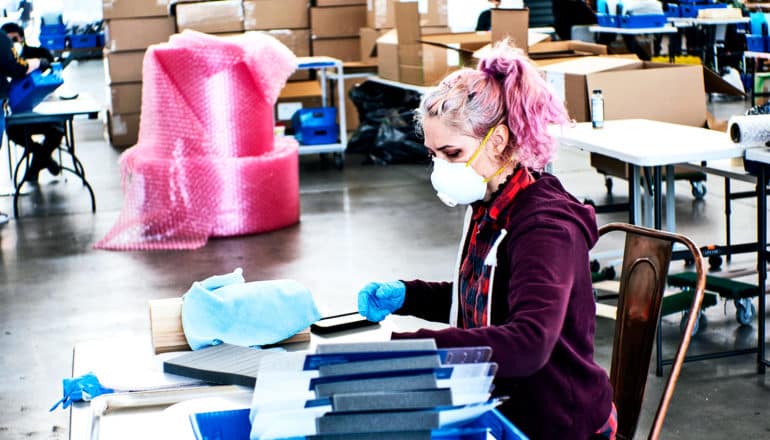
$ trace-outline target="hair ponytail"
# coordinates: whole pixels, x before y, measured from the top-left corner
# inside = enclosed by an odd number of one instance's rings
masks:
[[[506,124],[514,137],[518,162],[535,169],[541,169],[551,160],[556,148],[555,140],[548,132],[548,124],[566,124],[569,120],[564,104],[554,94],[543,78],[519,48],[512,47],[507,39],[496,44],[488,54],[478,63],[478,69],[501,83],[506,110]]]

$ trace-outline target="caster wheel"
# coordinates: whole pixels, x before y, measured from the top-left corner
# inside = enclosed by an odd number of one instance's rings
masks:
[[[613,186],[613,182],[611,178],[610,177],[606,177],[605,180],[605,186],[608,194],[611,194],[612,192]]]
[[[742,298],[735,300],[736,312],[736,321],[742,325],[751,325],[756,315],[756,308],[749,298]]]
[[[605,277],[606,280],[611,280],[615,279],[616,275],[615,268],[611,266],[607,266],[602,272]]]
[[[701,327],[705,327],[706,323],[706,318],[702,311],[700,311],[699,316],[694,325],[691,336],[694,336],[700,331]],[[680,333],[684,333],[689,315],[689,311],[685,311],[682,316],[680,323]]]
[[[590,271],[593,272],[599,272],[601,269],[600,264],[598,260],[592,260],[590,263]]]
[[[586,205],[591,206],[595,208],[596,206],[595,202],[591,199],[589,198],[587,198],[582,202]]]
[[[708,257],[709,270],[713,271],[717,271],[721,268],[722,262],[722,257],[718,255],[713,255]]]
[[[692,192],[693,197],[697,200],[702,200],[705,196],[707,192],[707,189],[705,181],[700,181],[696,182],[691,182]]]
[[[334,162],[335,166],[338,170],[342,170],[344,167],[344,157],[342,153],[334,153]]]

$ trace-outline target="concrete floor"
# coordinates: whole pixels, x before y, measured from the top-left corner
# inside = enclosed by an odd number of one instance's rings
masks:
[[[361,165],[363,157],[349,156],[344,171],[322,167],[317,156],[301,157],[301,224],[263,235],[211,240],[202,250],[182,252],[107,252],[90,248],[110,229],[121,207],[118,155],[104,140],[101,121],[77,121],[78,149],[97,197],[97,213],[91,214],[87,194],[76,179],[43,177],[40,188],[22,198],[22,215],[0,229],[0,260],[0,375],[0,438],[66,439],[68,422],[67,411],[48,412],[48,408],[61,397],[61,379],[70,375],[72,347],[78,341],[149,333],[147,300],[181,295],[193,281],[242,266],[247,280],[287,277],[299,280],[314,292],[323,315],[355,310],[357,290],[368,281],[402,278],[449,279],[462,219],[462,210],[445,208],[433,195],[426,166],[412,165],[378,167]],[[686,364],[664,427],[664,438],[679,439],[770,438],[770,375],[756,375],[756,355]],[[710,177],[705,201],[693,201],[687,181],[677,184],[676,210],[678,229],[702,245],[722,241],[724,224],[721,178]],[[691,353],[757,345],[755,326],[740,327],[734,320],[734,307],[720,304],[707,310],[708,326],[693,339]],[[605,198],[603,179],[589,166],[586,154],[563,149],[555,163],[555,171],[572,193],[599,201]],[[103,100],[104,91],[100,61],[89,61],[70,66],[69,87]],[[745,242],[755,239],[754,203],[747,199],[733,202],[734,242]],[[608,366],[614,321],[597,318],[597,360]],[[679,316],[664,319],[665,351],[670,356],[678,332]],[[712,111],[723,118],[743,110],[743,102],[711,103]],[[619,248],[621,237],[609,236],[601,241],[596,251]],[[656,403],[650,400],[643,415],[639,438],[643,437]],[[658,396],[663,381],[651,374],[647,393],[654,399]],[[754,267],[752,256],[735,256],[731,268]],[[4,150],[0,162],[0,186],[8,185]],[[625,214],[599,215],[599,224],[626,219]],[[0,211],[11,212],[10,198],[0,198]],[[625,195],[625,181],[615,184],[615,197]],[[672,264],[672,272],[682,268],[679,262]]]

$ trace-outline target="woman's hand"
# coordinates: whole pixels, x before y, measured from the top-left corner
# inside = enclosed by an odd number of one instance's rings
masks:
[[[40,59],[34,58],[26,60],[28,65],[27,74],[29,74],[40,67]]]
[[[368,284],[358,292],[358,307],[359,313],[370,321],[374,322],[378,322],[382,320],[389,314],[402,307],[405,299],[406,288],[403,282],[399,281],[385,283],[373,282]]]

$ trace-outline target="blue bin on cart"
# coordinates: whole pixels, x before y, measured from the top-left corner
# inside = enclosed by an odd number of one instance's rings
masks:
[[[754,52],[768,52],[768,41],[770,37],[759,35],[746,34],[746,41],[747,51]]]
[[[13,112],[21,112],[30,111],[47,97],[51,93],[64,83],[61,74],[61,65],[58,63],[53,63],[50,70],[45,73],[37,69],[23,78],[11,81],[9,93],[9,106]]]
[[[79,48],[95,48],[99,47],[99,41],[98,34],[94,33],[89,34],[73,34],[69,35],[70,47],[74,49]]]
[[[54,34],[40,34],[39,38],[41,46],[51,51],[63,51],[66,47],[67,35],[63,33],[56,33]]]
[[[305,145],[316,145],[337,143],[339,139],[339,124],[336,122],[337,118],[337,109],[333,107],[320,107],[318,108],[310,108],[297,110],[292,117],[292,126],[295,132],[295,137],[300,144]]]
[[[642,14],[638,15],[624,15],[619,17],[619,27],[626,28],[657,28],[665,26],[667,22],[667,17],[663,14]]]

